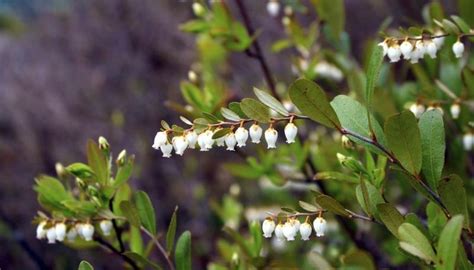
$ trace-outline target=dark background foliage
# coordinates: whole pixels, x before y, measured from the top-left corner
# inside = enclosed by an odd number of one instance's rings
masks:
[[[55,174],[55,161],[66,163],[85,159],[85,141],[102,135],[108,138],[116,154],[123,148],[137,155],[136,160],[139,166],[132,180],[133,185],[145,190],[151,195],[157,210],[158,228],[164,230],[175,205],[179,205],[179,230],[190,229],[193,234],[195,268],[203,268],[216,253],[211,240],[220,234],[219,225],[209,207],[210,199],[219,200],[221,194],[227,191],[233,180],[218,165],[221,159],[238,159],[234,155],[218,152],[208,155],[190,154],[186,163],[182,158],[162,159],[151,147],[152,139],[161,119],[176,119],[176,115],[165,106],[165,100],[180,101],[179,82],[186,77],[187,71],[195,58],[193,37],[178,31],[178,25],[192,17],[189,1],[151,0],[47,1],[1,1],[0,39],[0,269],[33,269],[42,262],[50,269],[54,264],[61,269],[73,269],[83,257],[100,269],[115,269],[119,263],[112,255],[89,250],[77,252],[63,245],[49,245],[34,238],[35,228],[30,221],[39,208],[33,190],[34,177],[40,173]],[[346,0],[347,28],[352,41],[353,50],[359,55],[365,39],[376,34],[379,24],[388,16],[394,17],[392,25],[409,25],[420,21],[420,9],[426,1],[405,0],[387,1],[363,0]],[[236,54],[231,59],[232,74],[228,74],[229,84],[236,96],[243,96],[250,91],[251,86],[262,81],[262,76],[256,63],[243,54]],[[265,14],[265,1],[248,1],[251,17],[257,27],[263,29],[261,36],[263,47],[267,50],[272,42],[282,36],[280,23]],[[291,77],[288,63],[281,57],[273,57],[267,53],[277,79],[290,81]],[[451,1],[443,1],[448,11],[453,9]]]

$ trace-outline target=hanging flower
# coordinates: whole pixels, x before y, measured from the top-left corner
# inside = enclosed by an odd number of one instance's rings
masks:
[[[188,147],[191,149],[195,149],[195,146],[197,142],[197,137],[198,137],[197,133],[193,130],[194,131],[190,131],[185,134],[185,139],[186,139],[188,143]]]
[[[302,240],[306,241],[310,239],[309,238],[312,232],[312,228],[310,224],[308,222],[304,222],[300,227],[299,229]]]
[[[289,144],[294,143],[297,133],[298,130],[296,126],[291,122],[289,122],[285,127],[284,132],[287,140],[285,141]]]
[[[66,237],[69,241],[74,241],[78,235],[78,233],[76,227],[71,227],[68,231]]]
[[[56,239],[56,240],[61,242],[64,241],[64,240],[66,236],[66,225],[63,223],[57,223],[54,228],[55,229]]]
[[[205,137],[205,148],[209,150],[212,149],[214,142],[213,136],[214,134],[212,130],[208,130],[204,132]]]
[[[414,47],[413,46],[411,42],[407,40],[405,40],[400,46],[400,50],[404,58],[404,59],[409,60]]]
[[[400,47],[398,44],[394,44],[388,48],[387,54],[389,58],[391,63],[394,63],[399,61],[401,56],[401,52]]]
[[[262,225],[263,236],[266,238],[271,238],[276,226],[274,221],[271,219],[265,219]]]
[[[458,40],[457,42],[453,44],[452,49],[453,53],[454,53],[456,58],[461,58],[464,52],[464,44]]]
[[[474,145],[474,134],[471,132],[467,132],[469,133],[464,134],[462,141],[463,141],[463,146],[465,150],[465,151],[469,151],[473,149]]]
[[[435,59],[438,48],[434,42],[430,40],[430,41],[427,42],[426,49],[426,53],[433,59]]]
[[[36,230],[36,238],[40,240],[45,238],[46,236],[47,230],[46,232],[45,227],[47,223],[46,221],[43,221],[39,223]]]
[[[280,5],[278,1],[279,0],[270,0],[267,4],[266,9],[270,16],[274,17],[278,16],[280,9]]]
[[[237,142],[235,136],[235,135],[232,131],[225,136],[225,144],[227,145],[227,149],[226,150],[230,151],[234,151]]]
[[[47,230],[46,236],[48,240],[48,244],[54,244],[56,241],[56,231],[54,226],[48,229]]]
[[[276,142],[278,138],[278,133],[274,128],[270,127],[265,132],[264,136],[267,143],[267,149],[277,148],[276,147]]]
[[[416,118],[420,118],[423,113],[425,110],[425,109],[424,105],[418,102],[413,104],[410,107],[410,111],[414,114]]]
[[[153,146],[151,146],[155,149],[158,149],[167,142],[167,133],[164,131],[159,131],[161,132],[157,132],[156,137],[155,135]]]
[[[285,239],[284,233],[283,232],[283,228],[284,226],[280,223],[276,226],[275,231],[275,235],[277,239],[281,241]]]
[[[261,127],[257,124],[253,124],[250,128],[249,130],[250,136],[252,143],[260,143],[260,141],[263,131]]]
[[[327,223],[325,219],[321,217],[317,217],[313,222],[313,226],[317,237],[319,237],[324,236],[327,228]]]
[[[102,231],[105,236],[109,236],[113,227],[113,225],[112,221],[108,220],[102,220],[99,225]]]
[[[283,226],[283,234],[287,241],[294,241],[295,239],[295,237],[298,231],[296,225],[293,220],[290,220],[286,222],[285,223]]]
[[[171,157],[171,153],[173,149],[173,147],[170,143],[166,143],[160,146],[160,150],[161,150],[163,155],[162,156],[162,157],[166,157],[167,158]]]
[[[188,143],[184,136],[175,136],[177,137],[173,137],[172,141],[173,147],[175,151],[176,154],[182,156],[188,145]]]
[[[461,109],[460,104],[456,102],[457,103],[452,104],[450,108],[450,111],[453,119],[458,119],[460,114]]]
[[[246,142],[249,136],[249,132],[243,127],[239,127],[236,131],[235,133],[235,137],[237,142],[237,146],[239,147],[243,147],[246,146]]]
[[[82,235],[86,241],[92,241],[94,232],[94,226],[89,223],[85,223],[87,224],[83,224],[81,229]]]
[[[206,146],[207,136],[205,132],[204,132],[200,134],[199,134],[197,138],[197,142],[200,148],[200,151],[208,151],[209,149],[208,150]]]

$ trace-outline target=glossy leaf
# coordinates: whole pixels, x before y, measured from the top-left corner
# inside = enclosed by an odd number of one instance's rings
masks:
[[[276,112],[284,116],[288,116],[290,114],[289,113],[281,103],[274,97],[268,93],[259,89],[255,87],[253,88],[254,92],[258,99],[264,104],[275,111]]]
[[[451,215],[463,215],[465,218],[465,223],[466,227],[469,227],[469,215],[467,207],[467,202],[466,191],[464,187],[463,180],[458,176],[453,174],[446,178],[442,179],[439,185],[438,191],[442,201],[445,205]]]
[[[385,134],[389,148],[394,154],[404,168],[412,174],[416,175],[420,172],[422,163],[422,154],[420,133],[415,116],[410,111],[404,111],[401,113],[393,116],[388,119],[385,124]]]
[[[87,147],[87,155],[88,163],[90,167],[94,172],[99,183],[104,185],[107,183],[108,179],[108,165],[105,157],[101,150],[99,148],[97,144],[92,140],[88,140]]]
[[[298,79],[289,87],[289,95],[291,100],[302,113],[311,119],[328,127],[339,128],[341,125],[335,111],[328,102],[326,95],[319,85],[307,79]]]
[[[463,215],[456,215],[451,218],[446,225],[442,231],[437,246],[439,263],[436,268],[442,270],[454,270],[456,264],[457,250],[459,246],[459,241],[463,224]]]
[[[93,266],[88,262],[83,260],[84,261],[81,261],[78,267],[78,270],[94,270]]]
[[[191,258],[191,234],[188,230],[182,234],[181,235],[177,241],[176,246],[175,255],[175,259],[176,269],[179,270],[188,270],[192,269]]]
[[[169,254],[170,253],[171,254],[173,250],[174,246],[176,232],[177,222],[177,213],[178,207],[176,207],[172,215],[168,228],[166,236],[166,248]]]
[[[158,270],[162,269],[160,266],[154,263],[136,252],[127,251],[123,253],[123,254],[141,266],[140,269],[153,269]]]
[[[409,223],[403,223],[398,229],[398,234],[400,241],[400,247],[415,256],[419,257],[428,262],[436,260],[436,256],[432,247],[429,241],[419,229],[415,226]]]
[[[367,73],[367,79],[365,87],[365,97],[368,111],[372,107],[372,103],[375,86],[378,81],[380,74],[381,67],[383,62],[383,51],[382,47],[374,45],[370,59],[368,64]]]
[[[249,98],[245,98],[241,101],[240,106],[243,112],[248,117],[253,120],[263,123],[268,123],[270,120],[270,114],[268,108],[260,102],[254,99]]]
[[[354,269],[375,270],[376,268],[372,258],[368,252],[361,250],[356,250],[358,249],[350,251],[342,257],[342,259],[343,265],[348,267],[343,269]]]
[[[145,229],[147,229],[152,235],[156,235],[156,220],[154,208],[150,199],[148,195],[143,191],[137,191],[134,197],[137,210],[140,218],[141,223]]]
[[[383,203],[377,205],[377,208],[380,218],[387,228],[394,236],[398,237],[398,229],[400,225],[404,222],[404,218],[399,212],[396,208],[396,207],[389,203]]]
[[[436,189],[438,185],[444,165],[445,153],[446,146],[445,143],[445,136],[443,120],[441,113],[436,110],[431,110],[423,113],[419,120],[418,126],[419,125],[422,149],[422,171],[427,180],[428,184],[434,189]]]
[[[221,107],[221,113],[224,118],[231,121],[240,121],[241,119],[239,115],[231,110],[223,107],[222,109]]]
[[[318,211],[322,209],[320,209],[316,206],[312,204],[311,204],[303,201],[299,201],[299,203],[300,207],[306,211],[311,212],[318,212]]]
[[[349,216],[349,214],[345,209],[338,201],[331,197],[327,195],[320,195],[316,197],[316,202],[324,209],[339,215],[345,216]]]
[[[122,201],[120,204],[120,209],[122,213],[127,219],[130,224],[136,227],[140,227],[140,217],[138,211],[134,205],[129,201]]]

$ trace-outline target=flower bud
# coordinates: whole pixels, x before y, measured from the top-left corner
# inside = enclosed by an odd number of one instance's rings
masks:
[[[61,178],[66,176],[67,174],[67,173],[64,167],[61,163],[57,162],[55,165],[56,174]]]
[[[409,60],[411,56],[413,50],[413,46],[411,42],[407,40],[405,40],[400,46],[400,50],[404,58],[404,59]]]
[[[327,228],[327,223],[325,219],[321,217],[317,217],[314,221],[313,224],[314,229],[316,233],[316,236],[319,237],[324,236]]]
[[[82,235],[86,241],[92,241],[94,232],[94,225],[93,227],[90,223],[86,223],[81,226],[81,231]]]
[[[102,220],[99,225],[102,231],[105,236],[109,236],[111,232],[113,225],[112,221],[108,220]]]
[[[267,145],[267,149],[276,148],[276,144],[278,137],[278,133],[275,129],[270,127],[266,130],[264,135]]]
[[[69,241],[74,241],[78,235],[78,231],[77,231],[76,227],[71,227],[68,231],[66,237]]]
[[[56,232],[55,227],[52,227],[48,229],[47,230],[46,236],[48,240],[48,244],[54,244],[56,241]]]
[[[285,237],[283,231],[284,226],[280,223],[275,227],[275,235],[277,239],[281,241],[285,239]]]
[[[306,241],[310,239],[309,238],[312,232],[312,228],[310,224],[306,222],[302,224],[301,225],[299,229],[302,240]]]
[[[173,147],[175,151],[176,154],[182,156],[188,145],[188,143],[184,136],[177,136],[172,139],[172,141]]]
[[[47,223],[46,221],[41,221],[38,225],[36,231],[36,238],[40,240],[45,238],[47,233],[47,230],[46,232],[45,227]]]
[[[267,4],[266,9],[270,16],[274,17],[278,16],[280,9],[280,5],[278,1],[279,0],[270,0]]]
[[[435,59],[438,48],[434,42],[432,41],[428,41],[426,47],[426,53],[433,59]]]
[[[271,238],[272,236],[273,231],[274,231],[276,226],[274,221],[271,219],[265,219],[263,222],[262,226],[263,236],[266,238]]]
[[[282,24],[285,26],[289,26],[291,22],[291,20],[288,16],[284,16],[282,19]]]
[[[59,223],[55,225],[54,230],[55,228],[56,240],[61,242],[64,241],[64,240],[66,236],[66,225],[63,223]]]
[[[249,132],[243,127],[239,127],[236,131],[235,133],[235,137],[237,142],[237,146],[239,147],[243,147],[246,146],[246,142],[249,136]]]
[[[386,41],[384,41],[379,43],[376,45],[382,47],[383,51],[383,56],[386,56],[388,52],[388,46]]]
[[[152,147],[155,149],[158,149],[163,145],[167,143],[167,133],[163,131],[160,131],[159,133],[158,131],[154,139],[154,143]]]
[[[226,134],[225,139],[225,144],[227,145],[227,149],[225,150],[234,151],[235,146],[237,143],[235,136],[236,135],[232,132]]]
[[[464,52],[464,44],[458,40],[457,42],[453,44],[452,49],[453,53],[454,53],[456,58],[461,58]]]
[[[394,44],[388,48],[387,54],[389,58],[391,63],[394,63],[399,61],[400,60],[401,54],[400,48],[398,44]]]
[[[198,77],[196,73],[192,70],[191,70],[189,71],[188,72],[188,80],[194,84],[196,84],[198,80]]]
[[[195,16],[200,17],[204,15],[206,11],[204,7],[198,2],[194,2],[192,6],[193,14],[194,12]]]
[[[163,155],[161,156],[164,157],[169,158],[171,157],[171,153],[173,149],[173,146],[169,143],[165,143],[167,144],[164,144],[160,146],[160,150],[161,150]]]
[[[342,166],[350,169],[356,172],[361,173],[365,172],[365,168],[363,166],[360,161],[357,160],[352,157],[349,157],[339,153],[336,154],[338,160]]]
[[[352,142],[349,138],[348,136],[344,135],[342,135],[341,138],[341,142],[343,147],[347,149],[351,148],[353,147],[353,143]]]
[[[249,132],[252,143],[260,143],[260,141],[263,131],[261,127],[257,124],[254,124],[250,127]]]
[[[450,110],[451,114],[453,119],[458,119],[460,114],[461,108],[459,103],[455,103],[451,105]]]
[[[98,140],[99,146],[100,149],[103,150],[108,150],[110,146],[108,142],[104,137],[100,136]]]
[[[296,126],[291,122],[287,124],[284,129],[284,132],[287,140],[285,141],[289,144],[294,143],[297,134],[297,130],[298,130]]]
[[[473,149],[474,145],[474,134],[471,132],[467,132],[469,133],[464,134],[463,139],[463,146],[465,151],[469,151]]]
[[[126,160],[126,156],[127,154],[125,149],[123,149],[119,154],[117,157],[116,162],[117,165],[122,166],[124,165]]]
[[[283,226],[283,233],[287,241],[291,241],[295,240],[295,237],[298,231],[293,220],[289,220],[291,221],[287,221]]]
[[[198,136],[196,132],[194,131],[190,131],[185,134],[185,138],[188,142],[188,147],[191,149],[195,149],[195,144],[196,146]]]

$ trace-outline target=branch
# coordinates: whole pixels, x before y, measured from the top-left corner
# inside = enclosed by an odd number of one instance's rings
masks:
[[[116,220],[117,219],[112,219],[113,228],[115,232],[117,239],[119,243],[120,248],[120,252],[122,253],[125,251],[125,247],[121,235],[122,237],[122,232],[118,226]],[[109,201],[109,208],[113,213],[113,203],[114,197],[112,197]]]
[[[170,257],[166,251],[153,234],[147,230],[147,229],[142,226],[141,225],[140,229],[151,238],[151,239],[165,259],[169,267],[169,269],[174,270],[175,268],[172,262]]]
[[[111,244],[103,239],[96,235],[94,238],[94,240],[102,246],[108,249],[113,253],[117,255],[123,259],[126,262],[134,269],[136,270],[140,269],[132,259],[128,257],[117,249]]]

